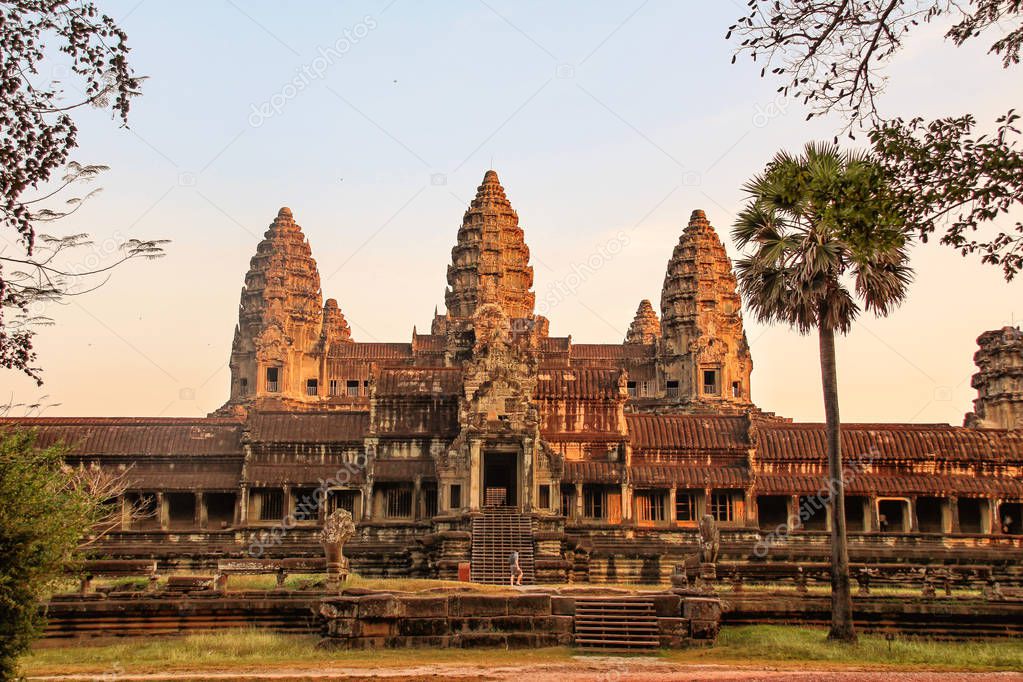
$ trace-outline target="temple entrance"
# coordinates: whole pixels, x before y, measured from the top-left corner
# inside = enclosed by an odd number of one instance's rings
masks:
[[[484,506],[488,507],[501,506],[518,507],[517,472],[517,459],[515,453],[489,452],[484,454],[483,478]]]

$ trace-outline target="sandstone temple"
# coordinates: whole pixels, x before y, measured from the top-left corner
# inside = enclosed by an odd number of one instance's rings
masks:
[[[827,557],[828,508],[819,502],[827,487],[824,425],[781,418],[751,402],[752,357],[743,326],[742,305],[726,249],[703,211],[694,210],[667,262],[658,308],[643,299],[621,344],[590,344],[548,334],[548,320],[536,313],[530,252],[518,216],[493,170],[487,171],[455,234],[441,314],[435,312],[430,331],[396,343],[364,342],[354,336],[337,299],[323,299],[312,249],[290,209],[281,208],[258,245],[245,275],[231,351],[229,398],[207,418],[40,418],[3,420],[4,424],[36,426],[41,444],[65,442],[73,463],[125,470],[131,481],[122,527],[104,538],[98,551],[109,557],[156,560],[165,568],[202,569],[224,558],[322,557],[317,532],[331,511],[345,507],[356,519],[357,537],[345,549],[354,571],[366,576],[454,577],[469,562],[474,581],[502,579],[509,550],[519,550],[528,582],[665,581],[674,565],[698,545],[698,521],[709,513],[720,527],[722,557],[752,565]],[[1009,327],[980,335],[973,384],[979,395],[963,427],[940,424],[844,424],[843,432],[852,561],[924,561],[1019,569],[1023,550],[1023,334]]]

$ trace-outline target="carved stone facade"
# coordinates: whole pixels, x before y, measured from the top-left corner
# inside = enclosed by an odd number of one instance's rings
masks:
[[[979,348],[973,357],[979,371],[973,375],[971,385],[979,392],[974,404],[974,411],[966,416],[965,426],[983,428],[1023,429],[1023,334],[1018,327],[1006,326],[999,330],[988,331],[980,335],[977,340]]]
[[[732,267],[723,244],[702,210],[694,210],[667,266],[661,299],[661,344],[658,355],[660,373],[665,389],[664,396],[693,411],[712,410],[739,411],[751,407],[750,380],[752,361],[742,322],[741,304]]]
[[[358,533],[345,548],[358,574],[454,577],[473,551],[473,523],[500,508],[532,529],[537,580],[667,579],[681,551],[699,548],[699,521],[708,513],[721,531],[721,554],[748,556],[778,525],[795,525],[782,539],[789,551],[816,561],[827,547],[812,535],[827,528],[826,510],[804,510],[826,486],[826,444],[823,424],[797,424],[761,411],[750,400],[751,363],[734,275],[723,244],[702,211],[694,211],[668,263],[661,299],[661,321],[648,301],[642,301],[623,343],[587,344],[549,335],[547,320],[535,314],[529,251],[515,213],[494,171],[487,172],[458,232],[447,277],[446,312],[434,316],[430,335],[414,331],[409,343],[356,342],[335,299],[322,302],[319,277],[308,243],[287,207],[280,210],[253,257],[245,281],[232,350],[230,397],[221,410],[205,419],[66,419],[0,420],[38,427],[40,443],[75,443],[71,461],[126,470],[132,486],[125,503],[147,503],[159,513],[104,540],[103,553],[209,565],[212,555],[323,556],[317,531],[332,512],[345,508],[357,522]],[[976,413],[966,421],[977,428],[911,424],[843,424],[843,453],[857,472],[848,479],[847,504],[853,556],[893,552],[887,534],[899,533],[898,546],[963,565],[989,560],[989,535],[999,535],[998,561],[1023,562],[1023,431],[1019,431],[1021,372],[1019,331],[988,332],[979,338]],[[287,527],[286,543],[274,543],[271,530]]]

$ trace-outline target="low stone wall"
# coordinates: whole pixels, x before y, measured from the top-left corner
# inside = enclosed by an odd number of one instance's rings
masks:
[[[491,647],[526,648],[573,645],[576,596],[594,597],[602,594],[584,590],[567,594],[538,591],[516,594],[498,594],[477,592],[428,594],[394,593],[345,594],[325,598],[320,604],[320,613],[326,621],[325,645],[343,648],[457,647]],[[720,617],[720,606],[717,600],[703,595],[686,597],[671,593],[644,594],[654,603],[661,647],[680,648],[696,644],[710,644],[716,639]],[[617,593],[607,596],[611,598],[624,596]]]

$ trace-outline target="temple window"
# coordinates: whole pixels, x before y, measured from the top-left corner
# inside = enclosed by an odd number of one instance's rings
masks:
[[[945,523],[948,516],[948,504],[946,498],[932,497],[919,497],[916,502],[918,530],[923,533],[942,533],[951,527]]]
[[[452,484],[449,488],[449,509],[458,509],[462,507],[461,496],[461,484]]]
[[[999,513],[998,518],[1000,526],[1000,530],[1003,534],[1014,535],[1023,535],[1023,503],[1017,502],[1004,502],[999,505]]]
[[[167,493],[165,497],[168,507],[168,528],[173,529],[190,529],[195,527],[196,523],[196,496],[192,493]]]
[[[158,500],[155,493],[129,493],[124,497],[131,510],[130,530],[160,529],[160,516],[157,504]]]
[[[266,392],[279,392],[279,379],[280,369],[276,367],[268,367],[266,370]]]
[[[350,380],[346,382],[346,389],[348,397],[359,397],[359,380]]]
[[[250,494],[250,504],[253,512],[252,516],[257,520],[262,521],[279,521],[283,519],[284,511],[284,494],[282,489],[253,489]]]
[[[959,529],[961,533],[979,534],[989,532],[985,527],[984,518],[987,511],[987,501],[977,498],[959,498],[958,503]]]
[[[606,514],[606,506],[607,499],[606,492],[599,486],[585,485],[583,492],[584,516],[591,519],[604,519]]]
[[[698,505],[699,497],[699,493],[695,491],[678,490],[676,493],[676,520],[682,522],[695,522],[699,520],[699,510]]]
[[[397,519],[406,519],[412,517],[412,489],[411,485],[405,484],[386,486],[383,491],[384,495],[384,514],[386,518]]]
[[[316,396],[318,393],[318,380],[314,378],[311,378],[306,380],[306,394],[310,396]]]
[[[862,532],[868,530],[867,512],[869,500],[865,497],[861,496],[846,496],[845,501],[845,513],[847,532]]]
[[[910,531],[909,501],[905,499],[878,499],[878,530],[882,532],[894,532],[898,533]]]
[[[806,530],[828,530],[827,522],[826,499],[823,495],[799,496],[799,502],[798,515],[801,527]]]
[[[720,384],[720,370],[716,369],[704,369],[702,373],[703,381],[703,393],[706,395],[719,395],[721,391]]]
[[[632,398],[637,397],[637,385],[635,381],[627,381],[627,388],[628,396]]]
[[[551,504],[550,486],[547,484],[540,484],[538,490],[538,507],[545,510],[550,508]]]
[[[732,389],[732,398],[741,398],[741,383],[737,381],[731,383]]]
[[[570,518],[575,516],[575,485],[563,483],[560,488],[560,512],[563,517]]]
[[[360,491],[354,490],[330,490],[327,496],[327,511],[328,515],[334,511],[339,509],[343,509],[349,512],[355,520],[358,518],[358,502],[361,496]]]
[[[711,495],[711,505],[710,513],[716,521],[726,523],[735,521],[735,507],[733,493],[729,491],[714,491]]]
[[[337,379],[330,379],[328,385],[328,390],[329,396],[336,397],[340,395],[339,382]]]
[[[241,395],[248,395],[248,383],[247,378],[239,378],[239,391]]]
[[[679,393],[679,382],[675,380],[668,380],[666,386],[666,393],[668,398],[674,398],[678,397]]]
[[[788,497],[783,495],[763,495],[757,497],[757,510],[758,528],[767,531],[772,531],[781,526],[787,526],[789,522],[788,503]]]
[[[231,492],[220,492],[216,493],[206,493],[204,497],[207,510],[207,527],[212,530],[230,528],[234,523],[236,502],[237,498],[236,494]]]
[[[292,508],[289,512],[293,515],[296,522],[314,522],[318,521],[319,515],[319,508],[322,498],[317,496],[317,490],[314,488],[296,488],[292,490]]]
[[[636,491],[635,498],[636,517],[638,521],[648,523],[663,522],[666,518],[666,496],[664,491],[650,490],[646,491]]]
[[[435,483],[425,483],[422,487],[424,518],[431,518],[437,515],[438,511],[438,491]]]

